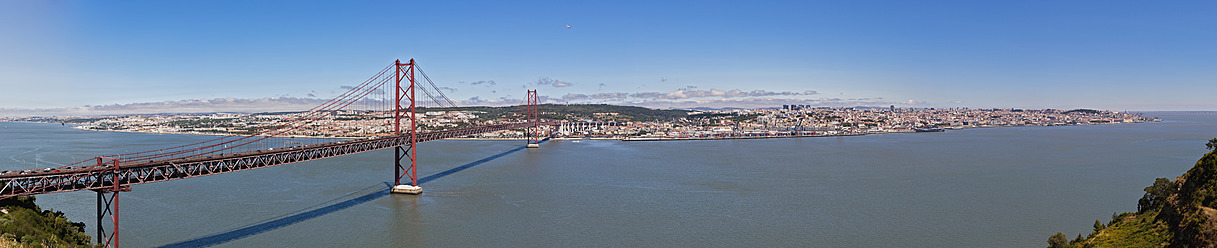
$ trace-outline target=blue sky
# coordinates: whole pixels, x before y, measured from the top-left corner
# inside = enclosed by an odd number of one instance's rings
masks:
[[[222,98],[325,98],[341,93],[340,85],[353,85],[397,59],[414,58],[439,85],[450,88],[448,95],[467,104],[519,101],[526,90],[536,88],[551,102],[628,104],[655,107],[770,107],[793,103],[833,106],[965,107],[982,108],[1093,108],[1117,110],[1217,110],[1217,48],[1217,2],[1081,1],[777,1],[549,1],[545,2],[449,1],[3,1],[0,10],[0,108],[56,108]]]

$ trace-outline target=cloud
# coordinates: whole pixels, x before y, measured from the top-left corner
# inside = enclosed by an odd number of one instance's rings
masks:
[[[923,105],[927,103],[923,101],[913,100],[907,100],[902,102],[901,103],[901,104],[912,105]]]
[[[524,100],[522,99],[502,97],[491,99],[482,99],[479,97],[472,97],[468,99],[457,101],[458,106],[515,106],[524,104]],[[561,99],[554,99],[544,95],[537,96],[539,104],[562,104],[567,102]]]
[[[698,86],[688,86],[671,92],[638,92],[634,93],[618,92],[612,92],[591,94],[569,93],[552,100],[563,103],[583,103],[591,101],[609,101],[613,104],[663,108],[721,107],[754,107],[759,108],[779,106],[786,104],[799,104],[823,106],[885,106],[889,104],[904,104],[884,101],[880,98],[857,98],[851,99],[831,98],[807,99],[806,96],[819,95],[817,91],[810,90],[800,91],[777,91],[755,90],[746,91],[738,89],[726,90],[713,89],[703,90],[695,90]]]
[[[598,93],[589,95],[573,93],[569,93],[558,99],[565,101],[595,100],[618,99],[624,99],[628,97],[628,94],[624,93]]]
[[[665,95],[663,93],[655,92],[642,92],[640,93],[635,93],[629,94],[630,97],[639,98],[645,98],[656,99],[661,97]]]
[[[554,87],[565,87],[573,85],[573,84],[569,82],[565,82],[548,78],[549,77],[540,77],[536,83],[536,85],[550,85]]]
[[[788,104],[806,105],[832,107],[877,106],[886,106],[899,103],[883,101],[882,99],[874,98],[829,98],[807,99],[772,98],[767,97],[763,98],[726,98],[704,99],[694,100],[690,99],[684,100],[649,100],[625,102],[617,104],[654,108],[695,108],[699,107],[718,108],[770,108]]]
[[[487,87],[491,86],[496,85],[495,81],[491,80],[482,80],[484,81],[466,82],[458,82],[462,84],[476,85],[480,85],[484,84],[488,86]]]
[[[809,90],[801,92],[793,92],[787,91],[777,92],[773,92],[762,90],[745,91],[736,89],[726,91],[717,89],[701,90],[690,90],[686,88],[667,93],[655,92],[642,92],[629,94],[630,98],[657,99],[676,100],[696,98],[718,97],[727,98],[756,97],[781,96],[806,96],[819,94],[818,92]]]
[[[177,113],[245,112],[243,113],[290,111],[304,111],[324,103],[329,99],[283,97],[269,97],[265,98],[248,99],[232,98],[196,99],[173,101],[153,102],[89,106],[70,108],[36,109],[0,109],[5,116],[84,116],[107,115],[148,114]],[[366,99],[351,106],[370,105],[378,105],[380,100]]]
[[[590,98],[595,99],[624,99],[628,97],[628,94],[624,93],[597,93],[589,96]]]
[[[457,91],[457,89],[449,87],[439,87],[440,90],[446,90],[450,92],[451,93]]]
[[[562,97],[563,100],[585,100],[591,98],[587,95],[583,94],[576,94],[570,93],[572,94],[567,94]]]

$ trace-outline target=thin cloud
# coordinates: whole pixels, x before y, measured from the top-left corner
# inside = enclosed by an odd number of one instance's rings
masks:
[[[566,100],[586,100],[591,98],[587,95],[583,94],[576,94],[570,93],[572,94],[567,94],[562,97],[561,99]]]
[[[4,109],[4,116],[36,116],[67,115],[84,116],[107,115],[146,114],[179,113],[242,112],[247,113],[259,112],[300,111],[307,110],[323,103],[328,100],[312,98],[280,97],[270,97],[266,98],[247,99],[233,98],[195,99],[172,101],[121,104],[101,105],[70,108],[36,109]],[[355,104],[366,103],[370,105],[378,100],[367,99]]]
[[[628,97],[628,94],[624,93],[596,93],[598,94],[593,94],[589,96],[590,98],[595,99],[624,99]]]
[[[482,99],[479,97],[470,97],[472,98],[457,101],[458,106],[515,106],[525,104],[523,99],[503,97],[488,99]],[[561,99],[553,99],[544,95],[540,95],[538,98],[538,104],[557,104],[568,103]]]
[[[569,82],[565,82],[557,80],[552,79],[547,77],[540,77],[536,83],[536,85],[550,85],[554,87],[563,87],[572,86],[573,84]]]
[[[875,98],[853,98],[849,99],[837,98],[801,99],[771,98],[719,98],[717,99],[683,100],[651,100],[624,102],[618,104],[654,108],[697,108],[701,107],[712,108],[765,108],[778,107],[789,104],[835,107],[874,106],[884,106],[901,103],[890,102]]]
[[[482,80],[484,81],[466,82],[458,82],[462,84],[477,85],[481,85],[485,84],[487,87],[491,86],[496,85],[496,82],[492,80]]]
[[[783,91],[779,92],[773,92],[762,90],[745,91],[736,89],[726,91],[717,89],[701,90],[691,90],[687,88],[669,92],[642,92],[628,94],[633,98],[652,99],[675,100],[698,98],[718,97],[725,98],[758,97],[781,96],[807,96],[819,94],[818,92],[809,90],[800,92]],[[688,86],[694,88],[696,86]]]

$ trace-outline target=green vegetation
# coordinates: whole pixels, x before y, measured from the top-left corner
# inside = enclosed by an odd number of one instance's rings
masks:
[[[1149,186],[1144,188],[1145,194],[1139,199],[1137,212],[1130,212],[1114,215],[1109,223],[1104,225],[1096,220],[1093,232],[1085,238],[1080,238],[1065,242],[1064,234],[1058,233],[1048,237],[1049,247],[1217,247],[1217,207],[1217,177],[1217,137],[1208,141],[1206,146],[1210,151],[1197,161],[1194,167],[1175,180],[1164,178],[1158,178]]]
[[[1102,112],[1102,111],[1091,109],[1073,109],[1075,110],[1070,110],[1063,113],[1069,114],[1072,113],[1093,114],[1096,114]]]
[[[62,212],[42,209],[34,203],[35,197],[31,196],[21,196],[0,200],[0,207],[8,213],[0,214],[0,245],[10,245],[18,247],[90,247],[90,237],[84,234],[84,223],[67,221]]]
[[[1165,204],[1166,198],[1175,193],[1175,188],[1173,184],[1169,179],[1163,178],[1157,178],[1151,186],[1144,188],[1145,193],[1138,203],[1138,211],[1140,212],[1159,209]]]
[[[1087,242],[1081,243],[1073,243],[1074,247],[1160,247],[1169,242],[1174,234],[1170,232],[1167,222],[1157,219],[1158,211],[1147,211],[1139,213],[1124,213],[1116,216],[1108,226],[1097,230],[1090,235],[1092,236]]]

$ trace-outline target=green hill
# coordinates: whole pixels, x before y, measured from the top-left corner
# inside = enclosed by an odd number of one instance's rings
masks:
[[[1051,236],[1048,241],[1050,248],[1066,247],[1217,247],[1217,148],[1217,138],[1209,140],[1206,145],[1210,151],[1199,159],[1193,168],[1174,180],[1159,178],[1150,186],[1143,189],[1146,193],[1138,202],[1138,211],[1124,213],[1116,215],[1105,225],[1096,219],[1094,231],[1085,237],[1080,234],[1073,240],[1068,240],[1065,235],[1059,232]]]
[[[0,229],[0,247],[90,247],[90,236],[84,234],[84,223],[68,221],[62,212],[47,210],[43,210],[34,203],[35,196],[22,196],[0,200]]]

